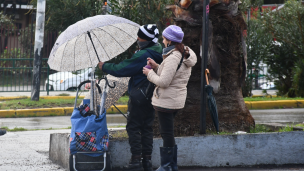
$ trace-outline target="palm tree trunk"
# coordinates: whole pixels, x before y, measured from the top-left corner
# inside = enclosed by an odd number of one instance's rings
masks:
[[[211,84],[214,88],[214,95],[217,103],[220,131],[232,132],[235,131],[249,131],[250,127],[254,127],[255,123],[253,118],[247,108],[243,99],[241,87],[245,77],[247,57],[245,42],[243,36],[243,32],[246,27],[242,14],[236,11],[231,11],[231,6],[224,8],[222,4],[216,4],[210,8],[209,36],[208,67],[211,73],[209,77]],[[201,39],[201,21],[197,20],[202,14],[194,11],[195,8],[190,6],[189,9],[190,13],[185,13],[186,17],[178,13],[173,10],[175,17],[175,24],[181,27],[185,34],[183,43],[193,49],[198,58],[197,64],[193,67],[192,72],[187,89],[187,97],[185,107],[175,118],[175,136],[191,136],[199,132],[200,124],[200,98],[201,61],[200,53]],[[207,132],[215,131],[209,111],[207,110],[206,118],[207,122]],[[157,114],[154,125],[154,135],[159,136]],[[200,6],[200,1],[193,1],[191,6]]]

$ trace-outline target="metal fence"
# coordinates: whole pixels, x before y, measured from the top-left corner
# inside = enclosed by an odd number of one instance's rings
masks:
[[[33,76],[32,72],[33,68],[34,48],[34,33],[35,25],[31,24],[27,27],[22,29],[12,26],[0,27],[0,92],[14,92],[18,91],[23,92],[31,91],[32,87],[32,82]],[[47,63],[48,58],[52,48],[58,36],[58,32],[46,32],[44,38],[44,42],[42,64],[41,74],[40,89],[42,91],[50,91],[54,90],[59,91],[74,90],[78,85],[81,82],[89,79],[91,69],[85,69],[73,72],[59,72],[50,69]]]
[[[0,92],[13,92],[17,91],[24,92],[31,91],[32,87],[32,75],[34,52],[34,35],[35,24],[29,24],[29,26],[23,29],[13,26],[0,27]],[[58,32],[46,32],[44,38],[44,42],[42,64],[40,88],[41,91],[53,91],[51,90],[59,91],[74,90],[80,82],[88,80],[90,75],[91,69],[86,69],[73,72],[58,72],[50,69],[47,62],[50,52],[58,36]],[[250,75],[252,78],[252,89],[275,89],[274,85],[268,73],[268,67],[264,64],[260,64],[258,69],[253,69]]]

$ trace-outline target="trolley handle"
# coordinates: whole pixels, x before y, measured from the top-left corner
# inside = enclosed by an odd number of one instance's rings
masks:
[[[107,85],[111,88],[115,88],[116,87],[116,83],[114,82],[113,81],[113,86],[110,85],[108,80],[106,76],[105,76],[101,78],[100,78],[98,82],[98,85],[102,79],[105,79]]]
[[[86,81],[81,82],[77,88],[78,88],[79,91],[80,89],[83,84],[90,83],[91,81],[90,80],[86,80]],[[96,82],[96,85],[98,89],[99,95],[101,92],[101,91],[100,87]]]

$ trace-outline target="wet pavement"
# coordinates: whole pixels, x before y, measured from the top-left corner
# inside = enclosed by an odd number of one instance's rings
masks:
[[[36,131],[14,132],[10,132],[0,137],[0,171],[18,171],[22,170],[33,171],[50,171],[54,170],[59,171],[65,171],[62,167],[52,163],[49,159],[48,154],[49,148],[50,134],[55,132],[62,133],[70,132],[70,130],[46,130],[42,131]]]
[[[1,118],[0,121],[0,127],[7,127],[10,129],[12,129],[16,127],[21,127],[27,129],[42,129],[57,128],[55,129],[62,128],[60,129],[71,127],[71,125],[70,116],[54,116],[50,117],[39,117],[19,118]],[[125,126],[126,124],[126,119],[120,114],[110,114],[108,115],[107,116],[107,123],[108,127],[112,127]]]
[[[279,109],[261,110],[250,110],[251,115],[252,115],[255,120],[257,124],[266,123],[303,123],[304,121],[304,108],[297,108],[293,109]]]
[[[66,128],[71,127],[70,116],[54,116],[50,117],[42,117],[20,118],[0,118],[0,127],[6,126],[11,129],[17,127],[21,127],[27,129],[38,129],[61,128]],[[254,119],[256,124],[267,123],[281,123],[285,124],[294,123],[304,123],[304,108],[299,108],[297,109],[281,109],[259,110],[250,110],[251,113]],[[125,126],[126,124],[126,119],[120,114],[107,114],[107,121],[108,127],[112,127]]]
[[[43,130],[19,132],[10,132],[0,137],[0,171],[13,171],[18,170],[41,171],[45,171],[54,170],[63,171],[63,168],[51,162],[48,157],[50,136],[51,133],[70,133],[70,129],[65,129],[63,130]],[[66,128],[70,127],[70,116],[61,116],[57,117],[46,117],[24,118],[0,118],[0,127],[6,126],[10,128],[21,127],[28,129]],[[303,123],[304,119],[304,109],[282,109],[276,110],[251,110],[252,115],[255,119],[257,124],[262,123],[280,122],[281,123]],[[295,170],[304,171],[304,165],[289,165],[287,166],[278,166],[236,167],[214,168],[206,168],[182,167],[178,170],[183,171],[240,171],[244,170],[257,171],[293,171]],[[108,127],[115,127],[126,124],[126,120],[121,114],[108,114],[107,119]]]

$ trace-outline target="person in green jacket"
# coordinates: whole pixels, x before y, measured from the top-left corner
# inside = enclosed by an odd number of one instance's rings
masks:
[[[154,113],[154,109],[151,103],[151,99],[147,102],[143,104],[136,103],[136,99],[132,98],[132,101],[130,97],[128,104],[128,116],[126,129],[129,137],[129,142],[131,149],[132,156],[129,164],[123,168],[127,171],[138,171],[143,169],[143,167],[145,171],[152,171],[151,157],[153,146],[153,130],[152,128],[155,115]],[[110,63],[106,63],[100,62],[99,67],[102,71],[108,74],[118,77],[131,77],[129,82],[128,89],[129,94],[138,86],[146,87],[149,83],[146,76],[142,73],[142,69],[147,63],[147,58],[151,58],[157,63],[162,63],[162,46],[158,42],[158,38],[159,32],[156,25],[149,24],[147,25],[141,26],[138,32],[138,40],[137,42],[140,50],[135,53],[131,58],[123,61],[118,64]]]

